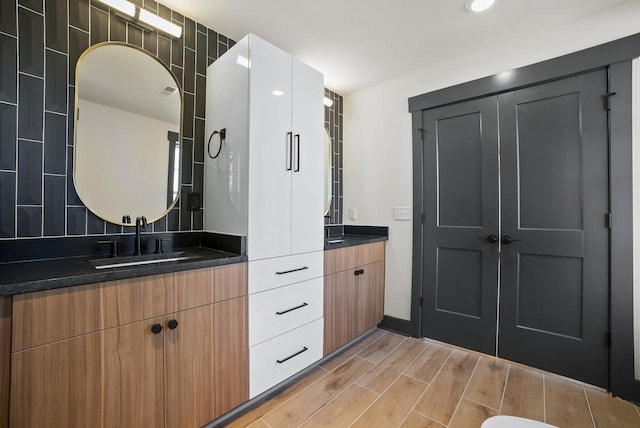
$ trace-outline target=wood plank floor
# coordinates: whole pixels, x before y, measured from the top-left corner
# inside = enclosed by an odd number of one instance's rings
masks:
[[[302,380],[288,388],[272,399],[233,422],[229,427],[275,428],[306,427],[385,427],[470,428],[479,427],[485,419],[498,414],[526,417],[564,428],[640,428],[640,410],[635,405],[611,396],[599,389],[545,372],[424,339],[409,338],[381,330],[376,331],[331,360],[324,363]]]

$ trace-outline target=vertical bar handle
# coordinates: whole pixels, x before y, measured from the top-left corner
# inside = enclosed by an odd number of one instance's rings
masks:
[[[296,147],[296,159],[297,157],[296,166],[294,172],[299,172],[300,170],[300,134],[295,134],[294,139],[295,137]]]
[[[292,132],[287,132],[287,136],[286,163],[286,170],[291,172],[292,168],[292,155],[293,145],[292,136]]]

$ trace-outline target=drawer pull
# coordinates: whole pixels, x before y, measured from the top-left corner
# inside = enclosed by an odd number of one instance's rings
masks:
[[[360,275],[364,274],[364,269],[354,270],[354,275]]]
[[[162,325],[155,323],[157,324],[153,324],[151,328],[151,332],[155,335],[155,334],[159,334],[163,329]]]
[[[276,312],[276,315],[282,315],[304,307],[309,305],[305,301],[304,303],[298,306],[285,310],[280,312]]]
[[[177,328],[177,327],[179,324],[177,320],[173,319],[167,323],[168,328],[172,330]]]
[[[276,360],[278,364],[281,364],[303,353],[309,349],[307,347],[303,347],[303,349],[281,360]]]
[[[303,266],[303,267],[295,269],[285,271],[281,271],[275,273],[278,275],[281,275],[291,273],[300,271],[305,270],[310,268],[306,266]]]

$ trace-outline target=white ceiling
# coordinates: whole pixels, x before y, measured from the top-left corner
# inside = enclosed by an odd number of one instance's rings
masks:
[[[514,43],[521,49],[539,50],[546,44],[574,39],[573,46],[581,49],[640,32],[640,0],[496,0],[494,7],[480,14],[472,14],[465,11],[464,0],[182,0],[160,0],[163,4],[237,41],[250,31],[287,51],[325,74],[325,86],[344,95],[363,88],[481,51],[498,48],[502,45],[512,50]]]

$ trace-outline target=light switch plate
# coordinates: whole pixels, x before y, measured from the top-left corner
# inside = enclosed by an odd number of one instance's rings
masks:
[[[411,208],[409,207],[394,207],[394,220],[405,221],[410,221],[411,219]]]
[[[355,220],[357,219],[357,215],[356,208],[349,208],[349,219],[351,220]]]

